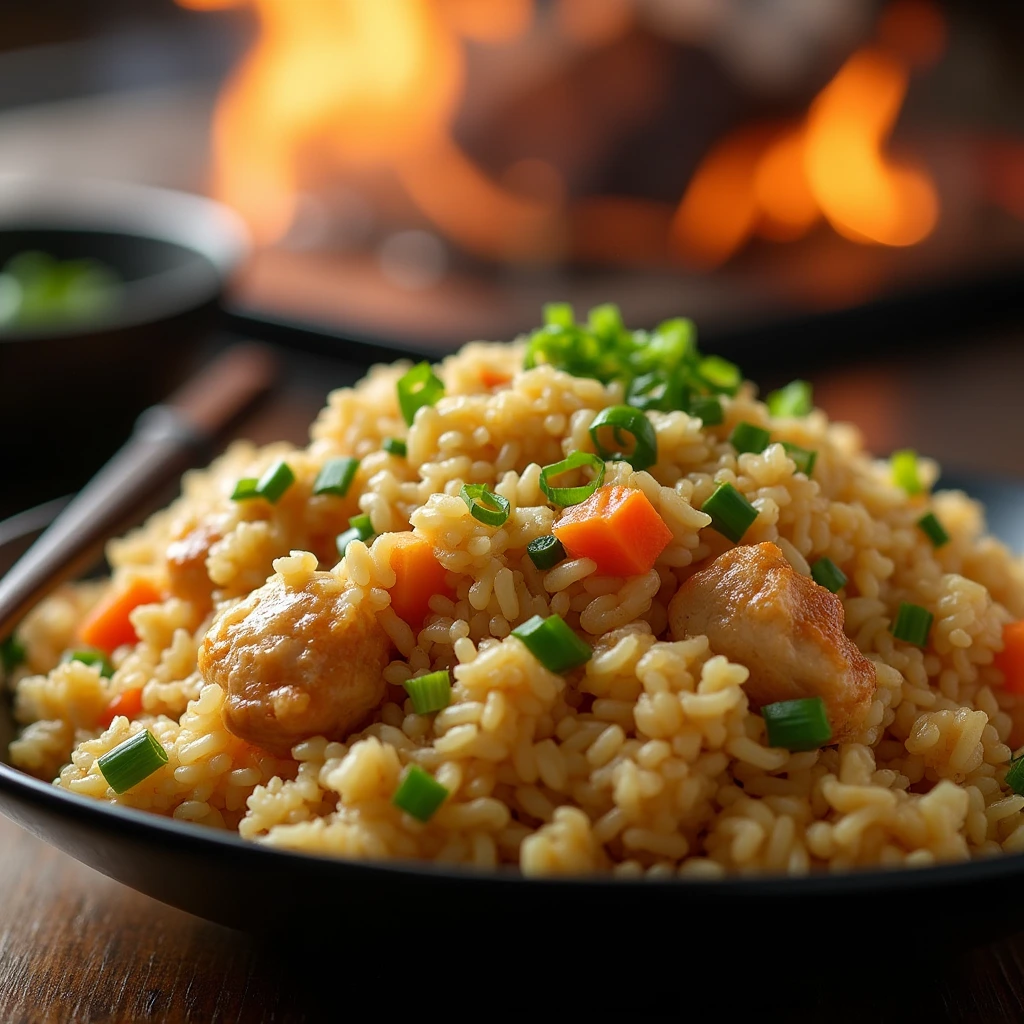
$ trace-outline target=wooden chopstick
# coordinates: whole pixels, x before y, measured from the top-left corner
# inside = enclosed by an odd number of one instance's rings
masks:
[[[0,581],[0,638],[6,636],[35,603],[62,582],[87,569],[94,562],[108,538],[131,524],[143,503],[163,485],[202,458],[216,434],[274,385],[279,363],[268,347],[251,343],[241,343],[229,349],[164,402],[143,411],[129,440],[99,471]]]

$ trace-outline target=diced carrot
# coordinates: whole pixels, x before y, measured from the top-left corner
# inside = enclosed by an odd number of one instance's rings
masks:
[[[587,557],[596,562],[600,575],[631,576],[647,573],[672,538],[672,533],[642,491],[615,485],[608,485],[598,489],[583,502],[566,509],[552,531],[573,557]]]
[[[142,688],[130,688],[113,698],[99,718],[98,724],[104,728],[108,728],[114,718],[121,715],[133,720],[142,710]]]
[[[121,590],[113,591],[100,600],[84,618],[78,629],[78,638],[84,643],[110,653],[123,644],[135,644],[138,638],[129,618],[130,613],[138,606],[162,601],[162,594],[151,582],[143,578],[136,578]]]
[[[1004,649],[995,655],[993,665],[1003,672],[1005,680],[1004,685],[1005,689],[1018,694],[1024,694],[1024,620],[1007,623],[1004,627],[1003,632]]]
[[[430,544],[409,532],[398,534],[400,541],[393,549],[390,558],[390,564],[397,577],[395,585],[390,591],[391,605],[395,612],[414,629],[418,630],[429,612],[429,599],[436,594],[453,597],[453,592],[445,581],[446,571],[436,559]]]
[[[511,378],[508,374],[493,369],[486,366],[480,369],[480,379],[482,384],[488,388],[492,388],[502,385],[507,384]]]

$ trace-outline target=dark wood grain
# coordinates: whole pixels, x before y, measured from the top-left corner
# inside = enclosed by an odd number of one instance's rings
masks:
[[[791,971],[773,983],[750,976],[764,922],[744,922],[733,949],[721,951],[720,969],[693,969],[684,950],[668,973],[618,970],[616,952],[655,937],[578,935],[568,922],[552,922],[523,937],[518,955],[498,954],[493,945],[496,933],[441,940],[415,912],[370,937],[361,921],[326,921],[317,935],[256,938],[225,929],[157,903],[77,863],[0,817],[0,1023],[113,1021],[248,1022],[344,1021],[443,1016],[453,1020],[578,1019],[686,1019],[744,1019],[829,1022],[1015,1022],[1024,1020],[1024,934],[938,961],[908,963],[904,955],[916,944],[912,921],[872,921],[862,962],[840,966],[833,976],[806,977],[795,949]],[[1024,366],[1022,334],[1009,331],[923,361],[919,349],[912,358],[814,375],[819,397],[829,411],[862,424],[871,444],[882,453],[909,443],[960,466],[1024,476],[1024,410],[1018,397]],[[299,441],[328,389],[351,378],[351,368],[325,360],[297,358],[283,392],[242,430],[260,441],[283,437]],[[416,978],[407,952],[412,945],[431,950],[440,974],[431,986]],[[827,942],[829,932],[850,922],[809,922],[809,942]]]

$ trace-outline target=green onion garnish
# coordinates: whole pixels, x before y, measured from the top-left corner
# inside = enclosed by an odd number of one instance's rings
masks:
[[[542,491],[550,501],[563,507],[578,504],[590,497],[603,483],[605,472],[605,463],[598,456],[580,451],[575,451],[562,461],[542,467],[539,483]],[[588,465],[595,471],[595,478],[588,484],[572,487],[553,487],[550,482],[553,478]]]
[[[132,736],[98,758],[98,766],[108,785],[120,796],[151,775],[168,762],[168,756],[164,748],[150,731],[146,729]]]
[[[433,406],[444,394],[444,384],[433,372],[429,363],[425,361],[416,365],[399,379],[396,386],[398,401],[403,417],[408,425],[412,425],[417,411],[424,406]]]
[[[688,413],[702,420],[704,427],[720,425],[724,419],[724,414],[720,398],[714,396],[697,396],[690,401]]]
[[[546,618],[536,615],[511,631],[513,636],[522,641],[537,660],[553,673],[561,674],[585,663],[592,657],[592,650],[564,621],[557,613]]]
[[[892,635],[898,639],[922,647],[926,646],[934,615],[924,608],[910,602],[901,602],[896,620],[891,630]]]
[[[829,557],[822,557],[813,563],[810,567],[812,579],[818,584],[831,592],[836,593],[845,586],[848,580],[847,576]]]
[[[23,644],[12,634],[0,643],[0,663],[6,673],[10,672],[25,661],[26,655],[26,650]]]
[[[253,499],[259,497],[257,487],[259,482],[258,478],[253,477],[241,478],[237,483],[231,495],[231,499],[235,501],[241,501]]]
[[[730,395],[735,395],[742,381],[742,373],[736,365],[718,356],[711,355],[703,358],[700,362],[698,372],[699,377],[715,392]]]
[[[423,823],[429,821],[449,795],[448,789],[436,781],[432,776],[417,765],[411,765],[401,783],[392,798],[392,804]]]
[[[783,441],[782,445],[787,454],[794,463],[798,472],[802,472],[809,478],[812,474],[817,456],[817,451],[803,448],[790,442]]]
[[[1018,795],[1024,794],[1024,756],[1011,760],[1004,779],[1005,784],[1011,788]]]
[[[769,394],[765,400],[771,415],[778,417],[805,417],[812,411],[813,407],[811,383],[803,380],[794,380],[784,387]]]
[[[505,523],[510,513],[510,503],[506,498],[489,490],[485,484],[468,484],[461,487],[460,496],[469,509],[472,517],[487,525],[498,527]]]
[[[98,666],[102,677],[109,678],[113,675],[114,669],[107,655],[102,651],[91,649],[77,649],[65,652],[61,659],[62,663],[77,661],[90,666]]]
[[[388,437],[383,439],[381,446],[384,451],[392,455],[403,458],[407,456],[407,445],[405,441],[397,438]]]
[[[948,534],[938,519],[933,512],[928,512],[917,521],[917,525],[930,540],[935,548],[938,548],[949,542],[950,538]]]
[[[257,483],[256,490],[258,496],[273,504],[279,500],[295,480],[294,474],[289,465],[283,460],[278,460],[270,466]]]
[[[893,481],[909,495],[916,495],[925,491],[919,475],[918,460],[917,453],[909,448],[892,453],[890,462]]]
[[[767,448],[770,442],[770,432],[747,422],[739,422],[728,439],[738,453],[752,453],[759,454]]]
[[[735,543],[739,542],[747,530],[757,518],[758,511],[731,483],[726,482],[719,485],[709,498],[703,504],[701,510],[712,517],[711,526],[724,536]]]
[[[408,679],[403,684],[412,702],[414,710],[417,714],[426,714],[438,711],[448,706],[451,700],[451,686],[448,670],[440,670],[414,678]]]
[[[360,514],[349,518],[349,529],[336,537],[336,545],[339,556],[344,558],[349,544],[355,540],[366,541],[374,536],[373,526],[369,516],[365,514]]]
[[[643,411],[629,406],[613,406],[603,410],[597,415],[589,428],[589,432],[599,456],[608,461],[628,461],[635,470],[643,470],[657,463],[657,441],[654,427]],[[611,432],[618,450],[603,443],[603,436]],[[623,435],[623,431],[633,438],[632,451],[626,451],[627,442]]]
[[[774,703],[763,706],[761,712],[766,726],[768,746],[797,751],[813,750],[828,744],[832,735],[823,700],[820,696]]]
[[[543,318],[546,325],[571,328],[575,325],[575,316],[573,307],[570,303],[562,302],[552,302],[543,305]]]
[[[319,472],[314,483],[312,492],[315,496],[324,494],[345,497],[354,479],[359,467],[359,460],[351,457],[339,457],[327,461]]]
[[[552,535],[547,535],[531,541],[527,546],[526,550],[534,565],[539,569],[543,571],[550,569],[566,558],[566,551],[558,538]]]

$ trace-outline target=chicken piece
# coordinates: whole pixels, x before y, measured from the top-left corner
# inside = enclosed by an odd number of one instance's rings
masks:
[[[748,668],[750,675],[744,687],[754,706],[816,696],[823,698],[835,743],[852,738],[860,731],[876,686],[875,668],[844,633],[844,610],[839,597],[793,570],[776,544],[734,546],[686,581],[669,604],[669,623],[674,639],[706,634],[713,650]]]
[[[390,640],[366,603],[351,604],[330,573],[314,573],[299,589],[293,589],[277,576],[216,618],[199,649],[198,662],[203,678],[226,689],[225,724],[233,734],[273,753],[286,756],[294,744],[315,735],[344,740],[381,701],[385,691],[383,673],[390,651]]]
[[[166,559],[169,584],[172,594],[191,603],[204,615],[212,608],[212,593],[214,586],[207,573],[206,562],[212,545],[221,539],[221,532],[211,524],[202,523],[193,526],[168,544]]]

